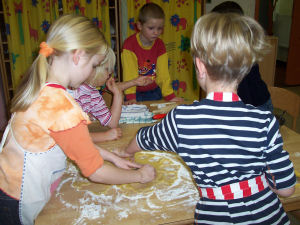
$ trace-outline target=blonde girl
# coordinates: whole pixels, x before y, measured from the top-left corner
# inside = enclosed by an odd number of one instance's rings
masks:
[[[6,224],[34,224],[34,220],[47,202],[58,185],[66,167],[66,156],[77,164],[82,174],[94,182],[99,182],[109,184],[119,184],[133,182],[147,182],[152,180],[156,174],[152,166],[146,165],[142,166],[120,158],[113,154],[94,145],[91,140],[87,126],[91,121],[76,102],[66,91],[67,87],[77,88],[89,77],[95,74],[95,70],[104,58],[107,50],[107,44],[102,34],[88,18],[82,16],[64,15],[54,22],[48,32],[46,39],[40,46],[40,52],[30,68],[12,102],[12,116],[3,136],[0,149],[0,222]],[[104,160],[112,162],[117,166],[103,163]],[[138,168],[138,170],[129,170],[132,168]]]

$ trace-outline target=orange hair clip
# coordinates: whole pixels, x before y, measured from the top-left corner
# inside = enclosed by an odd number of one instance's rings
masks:
[[[41,54],[45,56],[46,57],[50,56],[54,51],[54,49],[48,46],[49,45],[45,42],[41,42],[40,47],[40,48],[39,54]]]

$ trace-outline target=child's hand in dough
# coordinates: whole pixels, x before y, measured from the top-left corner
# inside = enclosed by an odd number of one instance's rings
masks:
[[[132,154],[128,153],[123,150],[125,149],[121,150],[123,149],[113,149],[112,152],[113,153],[118,156],[122,158],[132,158],[135,156]]]
[[[119,156],[117,160],[114,160],[114,162],[115,166],[116,166],[123,169],[137,169],[142,168],[142,165],[132,161],[127,160],[123,158],[119,158]]]
[[[139,171],[141,174],[141,179],[140,183],[146,183],[151,181],[155,178],[156,174],[155,168],[153,166],[146,164],[147,165],[143,165],[139,170]]]

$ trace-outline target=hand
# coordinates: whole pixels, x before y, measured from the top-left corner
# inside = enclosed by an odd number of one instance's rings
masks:
[[[125,100],[124,105],[129,105],[136,104],[137,103],[136,99],[132,99],[130,100],[126,101]]]
[[[134,160],[134,154],[132,154],[128,153],[123,150],[119,149],[113,149],[111,152],[118,156],[122,158],[130,158]]]
[[[119,139],[122,135],[122,131],[121,128],[113,128],[109,129],[109,130],[105,132],[107,137],[107,140],[115,140]]]
[[[137,169],[142,168],[142,165],[134,162],[132,161],[127,160],[119,157],[117,157],[114,161],[113,163],[118,167],[124,169],[131,169],[135,168]]]
[[[117,84],[116,84],[114,79],[115,78],[111,77],[106,81],[106,85],[108,89],[109,90],[115,95],[121,95],[122,93],[120,89],[119,89]]]
[[[151,77],[147,76],[139,76],[139,77],[135,79],[135,85],[138,86],[146,86],[152,83],[153,81]]]
[[[174,97],[174,98],[169,101],[172,102],[182,102],[185,100],[183,98],[179,97]]]
[[[155,178],[156,174],[155,170],[153,166],[149,165],[145,164],[147,165],[143,165],[139,170],[139,171],[141,174],[141,179],[140,183],[146,183],[151,181]]]

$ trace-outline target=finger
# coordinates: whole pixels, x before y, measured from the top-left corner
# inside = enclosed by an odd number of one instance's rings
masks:
[[[134,162],[128,161],[128,166],[130,166],[132,168],[140,168],[144,165]]]

